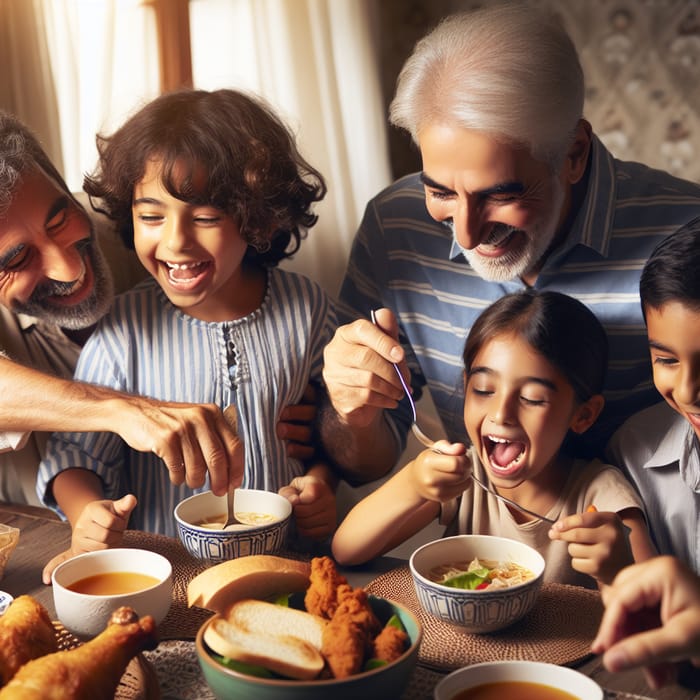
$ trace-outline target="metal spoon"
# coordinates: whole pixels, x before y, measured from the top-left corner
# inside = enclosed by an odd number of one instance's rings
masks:
[[[413,433],[420,443],[438,453],[443,454],[434,447],[435,442],[424,433],[417,424],[417,412],[414,400],[397,364],[393,364],[409,402],[412,412],[413,421],[411,427]],[[474,475],[472,471],[471,476],[473,481],[485,491],[516,509],[533,517],[553,524],[557,521],[544,516],[528,509],[508,498],[491,489]],[[371,319],[374,324],[379,327],[377,323],[374,310],[371,310]]]
[[[235,487],[230,483],[227,493],[227,511],[226,520],[223,525],[222,529],[235,524],[239,522],[235,516],[234,511],[234,499]],[[229,405],[224,409],[223,413],[226,420],[233,431],[237,433],[237,413],[235,405]]]

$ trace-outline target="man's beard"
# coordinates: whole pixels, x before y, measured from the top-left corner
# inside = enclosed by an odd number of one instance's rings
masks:
[[[36,317],[69,330],[78,330],[90,327],[106,314],[112,303],[114,296],[114,290],[112,276],[105,257],[93,237],[89,240],[79,243],[76,248],[92,267],[93,281],[93,289],[89,296],[82,301],[72,306],[55,303],[52,298],[70,293],[76,282],[62,282],[50,280],[37,286],[30,297],[26,302],[13,304],[13,311]]]
[[[476,249],[468,250],[457,244],[471,266],[480,277],[488,281],[505,282],[520,278],[533,270],[541,260],[550,247],[557,233],[557,226],[565,195],[564,189],[558,179],[553,177],[552,202],[548,212],[527,230],[522,230],[525,242],[522,246],[498,257],[492,258],[480,255]],[[499,223],[494,226],[486,242],[498,242],[519,229]],[[445,222],[451,230],[456,243],[454,224],[452,220]]]

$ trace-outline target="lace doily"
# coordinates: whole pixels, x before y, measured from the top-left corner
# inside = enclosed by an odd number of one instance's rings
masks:
[[[161,700],[216,700],[203,677],[196,654],[194,641],[172,640],[166,640],[160,642],[155,650],[144,652],[143,655],[155,671],[159,682],[161,693]]]

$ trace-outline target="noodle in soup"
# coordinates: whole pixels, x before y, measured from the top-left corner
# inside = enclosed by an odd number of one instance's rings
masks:
[[[454,588],[473,590],[484,590],[509,587],[523,583],[533,579],[535,575],[532,571],[516,563],[474,558],[470,561],[453,562],[433,568],[429,573],[428,578],[434,582]]]

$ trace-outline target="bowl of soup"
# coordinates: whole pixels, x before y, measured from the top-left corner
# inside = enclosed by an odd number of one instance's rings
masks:
[[[502,629],[516,622],[531,610],[538,597],[544,574],[545,562],[542,556],[532,547],[512,539],[483,535],[458,535],[429,542],[415,550],[409,560],[409,567],[418,600],[426,612],[468,633],[487,633]]]
[[[604,695],[601,687],[590,678],[571,668],[542,662],[526,661],[497,661],[472,665],[454,671],[442,679],[437,685],[434,692],[434,700],[533,700],[603,700]]]
[[[132,607],[139,616],[152,615],[157,625],[165,618],[172,601],[172,566],[168,559],[152,551],[133,548],[114,548],[84,553],[61,563],[52,573],[53,600],[58,620],[71,632],[79,638],[91,638],[104,630],[113,611],[124,605]]]
[[[236,489],[234,496],[234,512],[237,522],[224,528],[226,517],[226,496],[217,496],[210,491],[200,493],[183,500],[173,509],[180,540],[189,553],[197,558],[217,562],[254,554],[274,554],[282,549],[286,543],[293,508],[287,499],[274,492],[251,489]]]

